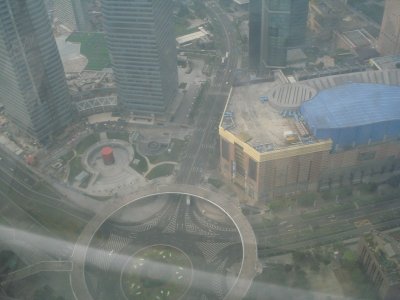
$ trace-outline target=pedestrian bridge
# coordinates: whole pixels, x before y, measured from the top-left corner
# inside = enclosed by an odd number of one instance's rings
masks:
[[[227,214],[237,228],[242,242],[243,253],[242,262],[238,275],[233,286],[224,299],[243,299],[251,285],[254,278],[261,269],[258,259],[256,237],[249,223],[242,213],[240,207],[236,206],[234,202],[224,195],[219,194],[215,192],[195,186],[180,184],[170,184],[172,185],[156,186],[149,187],[127,196],[110,200],[89,222],[83,230],[75,246],[72,257],[73,265],[73,269],[70,275],[71,286],[76,299],[79,300],[93,300],[86,284],[84,268],[85,270],[85,265],[86,255],[92,239],[102,224],[113,214],[120,209],[135,201],[148,197],[164,194],[181,194],[200,198],[213,204]]]

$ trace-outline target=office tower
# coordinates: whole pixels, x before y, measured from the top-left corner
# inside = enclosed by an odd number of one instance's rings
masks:
[[[53,5],[54,12],[54,16],[65,26],[72,31],[88,31],[88,26],[86,20],[84,8],[82,4],[81,0],[54,0]]]
[[[287,49],[290,47],[295,47],[300,45],[304,42],[306,30],[308,13],[308,0],[263,0],[262,7],[261,43],[261,63],[263,67],[282,67],[286,65],[287,55]]]
[[[262,12],[262,0],[250,0],[249,5],[249,65],[250,69],[255,70],[259,69],[260,61],[261,30]]]
[[[76,22],[75,13],[74,13],[71,0],[55,0],[53,5],[54,9],[54,17],[67,28],[71,31],[75,31],[77,30],[77,26]]]
[[[385,0],[385,6],[381,29],[378,40],[378,51],[383,55],[396,55],[400,54],[400,2],[397,0]]]
[[[5,107],[5,111],[11,121],[19,127],[19,129],[44,143],[53,135],[65,127],[71,121],[71,103],[64,72],[43,1],[39,0],[0,0],[0,98]]]
[[[288,44],[289,47],[296,47],[304,44],[307,28],[307,23],[309,8],[309,0],[292,0],[291,4],[290,19],[289,35]]]
[[[175,40],[172,21],[172,0],[102,0],[102,8],[108,47],[115,76],[117,88],[119,105],[123,111],[129,111],[135,113],[150,113],[161,114],[166,111],[169,103],[175,98],[178,86],[177,63]]]
[[[71,0],[76,22],[76,26],[78,31],[88,31],[90,28],[89,22],[87,14],[88,14],[87,7],[85,7],[89,4],[83,5],[83,0]]]

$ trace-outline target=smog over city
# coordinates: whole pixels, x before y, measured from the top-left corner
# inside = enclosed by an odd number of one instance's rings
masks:
[[[21,300],[291,300],[400,300],[400,0],[0,0],[0,299]]]

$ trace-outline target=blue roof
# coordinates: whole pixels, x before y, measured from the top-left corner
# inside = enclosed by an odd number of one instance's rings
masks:
[[[338,128],[353,127],[396,120],[400,120],[400,87],[378,84],[351,83],[343,85],[330,89],[319,92],[316,96],[302,104],[300,109],[306,122],[312,128]]]

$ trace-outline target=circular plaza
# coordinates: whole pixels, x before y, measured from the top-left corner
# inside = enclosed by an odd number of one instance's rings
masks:
[[[241,299],[246,293],[258,269],[256,241],[253,231],[238,207],[222,196],[210,191],[186,185],[167,185],[141,191],[136,194],[112,200],[88,223],[78,240],[72,257],[74,266],[71,275],[71,284],[76,298],[88,300],[93,299],[119,299],[123,300],[144,299]]]

